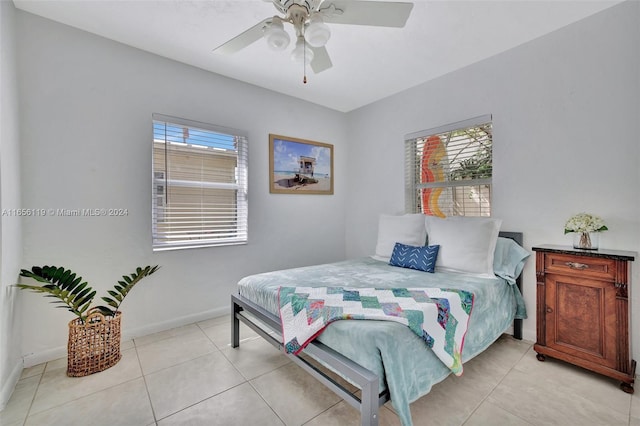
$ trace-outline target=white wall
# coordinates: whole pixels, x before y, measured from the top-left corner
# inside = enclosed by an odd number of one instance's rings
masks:
[[[601,247],[640,252],[640,86],[640,2],[629,1],[512,50],[350,113],[348,156],[352,165],[347,176],[347,194],[346,241],[348,258],[371,254],[375,248],[377,215],[382,212],[398,213],[404,210],[403,135],[488,113],[493,114],[494,150],[493,216],[504,219],[502,230],[523,231],[526,249],[541,244],[571,244],[570,235],[563,235],[563,225],[571,215],[583,211],[601,215],[611,230],[600,235]],[[524,338],[535,341],[535,262],[532,258],[524,271],[524,291],[529,317],[525,322]],[[632,295],[634,355],[640,357],[640,290]],[[640,261],[638,257],[633,265],[633,286],[640,285]]]
[[[12,2],[0,1],[0,210],[20,208],[20,164],[18,104],[18,94],[16,90],[15,29],[15,10]],[[22,255],[21,218],[10,214],[3,214],[0,218],[0,410],[4,407],[22,371],[21,340],[17,309],[18,291],[12,284],[16,283]]]
[[[160,264],[162,269],[135,288],[123,305],[123,332],[126,338],[228,313],[231,295],[239,278],[252,273],[344,259],[344,213],[346,162],[346,118],[343,114],[150,54],[26,13],[17,12],[23,163],[23,207],[48,209],[127,208],[127,217],[35,217],[24,220],[24,267],[47,264],[70,268],[85,278],[102,295],[124,274],[132,272],[137,265]],[[151,114],[155,112],[245,130],[249,133],[249,245],[153,253],[151,249]],[[330,196],[269,194],[268,174],[268,133],[274,133],[334,144],[335,194]],[[26,366],[66,354],[67,323],[74,317],[65,310],[53,308],[43,296],[31,293],[22,295],[23,347]]]

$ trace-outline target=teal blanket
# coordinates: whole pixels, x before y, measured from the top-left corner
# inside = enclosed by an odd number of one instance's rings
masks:
[[[452,290],[436,288],[393,288],[389,289],[373,288],[317,287],[281,287],[279,291],[280,318],[285,352],[297,354],[332,322],[339,320],[379,320],[394,321],[405,325],[426,343],[443,363],[458,377],[463,371],[461,355],[468,323],[473,304],[473,294],[463,290]]]
[[[363,288],[433,288],[442,287],[465,290],[474,294],[473,312],[469,323],[462,353],[462,361],[466,362],[485,350],[503,333],[511,327],[518,308],[516,301],[517,287],[502,278],[484,278],[468,275],[440,272],[430,273],[391,266],[384,262],[369,258],[362,258],[328,264],[290,269],[253,275],[242,279],[238,284],[238,290],[240,295],[256,303],[275,315],[279,315],[278,288],[283,287],[338,287]],[[404,426],[412,425],[409,404],[428,393],[433,385],[445,379],[451,372],[422,340],[405,325],[389,321],[335,321],[327,326],[317,340],[328,346],[381,377],[380,391],[389,389],[392,404]],[[521,309],[516,314],[522,318],[526,313]]]

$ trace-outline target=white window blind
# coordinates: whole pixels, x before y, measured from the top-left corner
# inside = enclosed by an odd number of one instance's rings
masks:
[[[410,134],[405,137],[405,199],[407,212],[420,213],[442,217],[455,216],[491,216],[492,157],[492,124],[490,114],[440,127]]]
[[[242,244],[247,243],[247,229],[248,207],[247,197],[248,141],[246,132],[153,113],[153,123],[152,230],[154,251],[197,247]]]

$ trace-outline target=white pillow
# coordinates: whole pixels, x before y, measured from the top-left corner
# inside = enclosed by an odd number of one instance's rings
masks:
[[[417,246],[424,246],[426,241],[426,232],[424,214],[409,214],[397,216],[381,214],[379,218],[378,236],[375,254],[373,257],[378,260],[389,262],[391,256],[396,242],[408,245]]]
[[[493,264],[495,248],[502,220],[498,219],[477,217],[466,217],[456,216],[443,219],[433,216],[426,216],[425,221],[429,245],[439,245],[440,249],[436,263],[436,270],[473,273],[494,278]]]

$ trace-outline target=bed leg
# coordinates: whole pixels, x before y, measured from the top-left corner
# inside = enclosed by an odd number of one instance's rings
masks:
[[[232,301],[232,309],[231,316],[232,314],[231,323],[231,347],[236,349],[239,345],[240,340],[239,333],[240,323],[238,317],[235,315],[243,309],[239,305]]]
[[[523,320],[521,319],[515,319],[514,322],[514,331],[513,336],[515,339],[522,340],[523,338],[522,334],[523,332]]]
[[[362,395],[360,408],[361,420],[361,426],[378,426],[378,414],[379,404],[378,385],[377,381],[367,383],[362,389]]]

